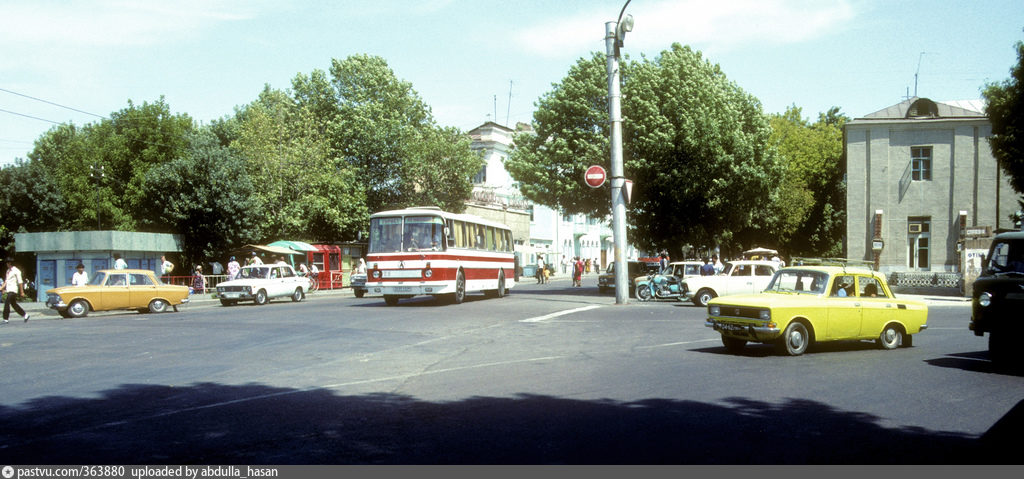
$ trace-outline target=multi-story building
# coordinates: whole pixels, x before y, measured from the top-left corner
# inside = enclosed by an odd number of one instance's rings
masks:
[[[1012,189],[1008,179],[998,166],[987,140],[991,133],[991,123],[985,115],[982,100],[941,102],[915,97],[846,123],[844,135],[847,181],[847,222],[846,243],[847,257],[872,261],[880,272],[898,272],[963,273],[965,238],[976,233],[1015,228],[1010,216],[1017,211],[1020,195]]]
[[[515,130],[493,122],[487,122],[467,133],[472,140],[472,149],[484,152],[485,164],[473,180],[473,195],[467,206],[468,213],[500,220],[512,227],[518,255],[525,275],[532,275],[538,258],[555,267],[557,273],[562,273],[562,263],[578,256],[582,259],[589,259],[603,267],[613,260],[614,244],[609,218],[591,218],[584,215],[565,215],[547,206],[532,203],[522,196],[516,183],[504,167],[504,163],[513,148],[513,134],[520,132],[529,132],[533,129],[525,123],[518,124]],[[636,257],[633,248],[627,248],[627,256]],[[499,212],[505,216],[493,216]]]

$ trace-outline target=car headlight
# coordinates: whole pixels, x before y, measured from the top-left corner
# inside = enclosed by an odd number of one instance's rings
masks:
[[[769,309],[764,309],[759,311],[759,318],[762,320],[766,321],[770,321],[771,317],[771,313]]]
[[[978,304],[983,307],[986,307],[990,305],[992,301],[992,294],[988,292],[984,292],[979,295],[978,300]]]
[[[708,308],[708,312],[710,316],[720,316],[720,306],[716,305],[709,305]]]

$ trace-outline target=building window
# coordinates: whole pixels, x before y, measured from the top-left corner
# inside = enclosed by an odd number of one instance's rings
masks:
[[[930,270],[930,260],[929,256],[930,244],[930,217],[908,217],[908,268],[911,270],[922,271],[926,271]]]
[[[479,172],[474,176],[473,181],[474,184],[482,184],[486,183],[486,179],[487,167],[486,162]]]
[[[932,147],[911,147],[912,175],[912,180],[917,181],[930,181],[932,178]]]

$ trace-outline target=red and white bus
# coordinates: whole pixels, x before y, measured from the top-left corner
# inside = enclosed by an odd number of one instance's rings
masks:
[[[379,212],[370,216],[370,231],[367,257],[367,288],[369,293],[382,294],[387,305],[396,305],[400,299],[420,295],[432,295],[457,304],[462,303],[467,293],[481,291],[489,297],[503,297],[515,284],[515,263],[512,234],[508,226],[471,215],[448,213],[436,207],[416,207],[407,209]]]

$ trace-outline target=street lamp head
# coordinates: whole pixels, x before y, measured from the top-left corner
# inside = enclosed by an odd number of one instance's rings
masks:
[[[616,25],[616,40],[617,46],[622,46],[625,34],[632,31],[634,24],[634,20],[632,16],[628,14]]]

